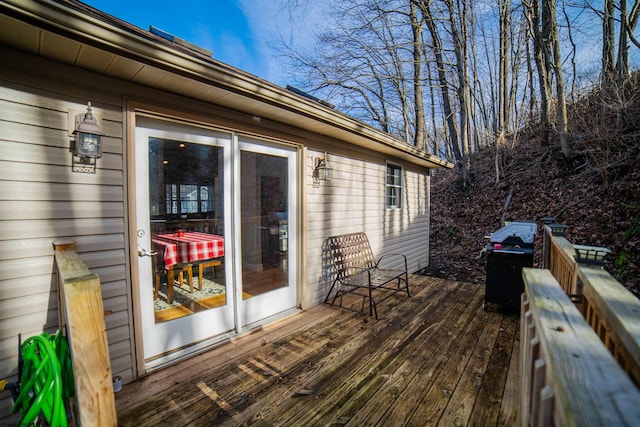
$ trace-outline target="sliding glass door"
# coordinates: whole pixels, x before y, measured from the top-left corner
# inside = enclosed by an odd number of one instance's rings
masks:
[[[137,266],[137,293],[146,368],[159,366],[188,352],[194,344],[200,345],[218,337],[237,333],[252,325],[295,307],[297,303],[296,268],[297,240],[297,192],[296,173],[297,151],[283,146],[242,137],[235,134],[138,116],[136,126],[134,159],[136,247],[132,248]]]

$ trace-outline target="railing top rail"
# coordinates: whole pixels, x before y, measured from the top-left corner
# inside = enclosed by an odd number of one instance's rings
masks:
[[[553,245],[561,248],[564,256],[568,257],[575,267],[575,271],[583,288],[583,292],[589,299],[590,304],[598,308],[605,318],[610,329],[620,339],[637,366],[640,366],[640,300],[631,292],[601,267],[579,263],[572,257],[576,252],[573,245],[564,237],[553,235],[550,225],[545,225],[544,228]]]
[[[592,266],[579,266],[577,273],[591,304],[598,307],[606,318],[610,327],[621,341],[634,361],[636,366],[640,366],[640,300],[614,278],[604,269]]]
[[[636,425],[640,417],[640,393],[630,379],[618,364],[548,270],[523,268],[523,275],[526,293],[536,326],[536,333],[540,339],[550,372],[547,376],[553,379],[553,385],[556,397],[556,408],[562,412],[567,425]]]

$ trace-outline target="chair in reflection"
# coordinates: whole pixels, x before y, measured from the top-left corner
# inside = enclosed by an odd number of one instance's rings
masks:
[[[217,278],[215,267],[222,265],[220,260],[214,260],[216,259],[212,260],[207,260],[202,262],[198,264],[199,290],[203,290],[203,278],[204,270],[207,268],[213,268],[214,274]]]
[[[152,266],[153,272],[152,272],[154,279],[154,302],[158,298],[161,279],[160,276],[160,271],[158,265],[158,254],[157,252],[153,254],[152,253],[151,259],[152,257]]]
[[[194,293],[193,274],[192,264],[183,263],[185,264],[178,264],[168,271],[168,283],[175,283],[174,281],[175,273],[178,273],[178,283],[180,287],[185,282],[185,278],[184,274],[186,273],[186,284],[188,284],[190,288],[190,292]]]
[[[174,297],[175,276],[177,272],[179,287],[185,282],[185,272],[186,274],[186,282],[189,286],[191,294],[194,292],[193,275],[193,268],[192,264],[180,264],[168,269],[163,266],[159,268],[156,255],[153,258],[153,267],[154,283],[155,287],[154,292],[154,301],[158,298],[161,281],[161,271],[163,271],[163,275],[167,278],[167,302],[173,305]]]

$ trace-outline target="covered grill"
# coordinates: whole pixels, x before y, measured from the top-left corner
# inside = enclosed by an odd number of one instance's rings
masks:
[[[519,307],[521,294],[525,291],[522,276],[522,267],[533,267],[534,242],[537,229],[537,223],[529,221],[513,221],[491,234],[489,244],[486,248],[487,256],[487,268],[484,308],[486,311],[488,303],[515,307]]]

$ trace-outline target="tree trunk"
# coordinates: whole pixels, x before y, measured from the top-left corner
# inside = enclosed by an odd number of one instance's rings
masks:
[[[500,28],[499,47],[499,106],[498,129],[499,133],[507,132],[509,127],[509,101],[508,80],[509,73],[508,69],[509,43],[511,35],[510,26],[511,28],[510,13],[511,0],[499,0],[499,24]]]
[[[414,145],[419,148],[426,149],[425,126],[426,128],[423,95],[422,70],[421,66],[422,62],[422,52],[421,47],[422,43],[421,39],[422,23],[418,21],[416,10],[415,0],[409,0],[410,6],[410,18],[412,30],[413,52],[413,63],[414,77],[413,81],[414,93],[415,123],[415,134]]]
[[[556,16],[556,0],[543,0],[543,22],[547,21],[549,29],[549,41],[551,42],[553,50],[553,67],[555,75],[557,103],[557,130],[559,134],[560,144],[563,155],[567,158],[572,157],[573,153],[567,139],[567,111],[562,66],[562,62]]]
[[[534,58],[538,72],[541,101],[540,117],[541,123],[541,141],[543,145],[549,145],[552,127],[551,116],[551,102],[552,98],[551,91],[551,53],[548,44],[548,38],[549,28],[546,22],[541,23],[539,7],[536,0],[532,0],[529,2],[523,2],[527,10],[527,15],[532,38],[534,45]]]
[[[453,153],[453,156],[457,162],[462,163],[463,156],[458,137],[458,131],[451,105],[451,101],[449,95],[444,63],[442,45],[430,8],[430,0],[421,0],[419,4],[425,22],[432,38],[432,48],[436,61],[437,71],[443,106],[443,113],[447,126],[448,133],[450,143],[449,147]]]
[[[456,69],[458,77],[458,91],[457,89],[459,108],[459,143],[462,150],[461,168],[463,183],[465,187],[470,183],[470,120],[469,113],[470,95],[468,71],[468,59],[466,23],[466,3],[463,2],[462,9],[455,10],[452,0],[443,0],[449,11],[449,22],[453,41],[454,51],[456,59]],[[460,16],[460,25],[456,21],[456,16]]]
[[[615,43],[614,38],[614,11],[615,9],[614,0],[605,0],[604,6],[603,25],[602,65],[601,76],[601,88],[602,98],[600,125],[603,129],[606,125],[607,111],[607,101],[608,95],[614,86],[614,47]]]

